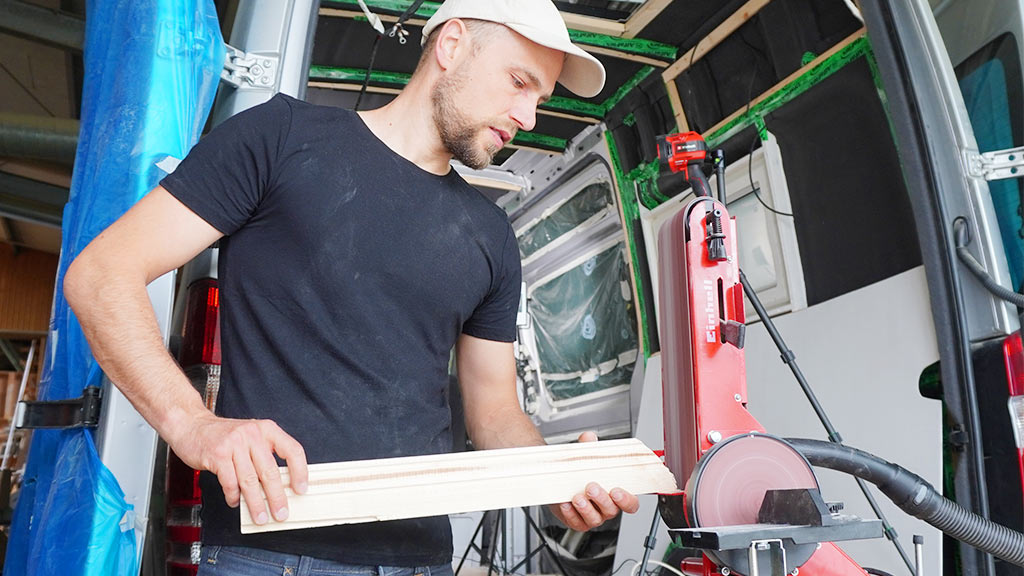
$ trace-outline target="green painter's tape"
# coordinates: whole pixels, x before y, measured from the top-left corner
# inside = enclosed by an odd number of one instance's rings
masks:
[[[647,317],[642,275],[641,275],[636,243],[632,240],[635,236],[634,230],[639,224],[639,207],[636,197],[633,193],[633,182],[623,174],[616,146],[611,131],[606,131],[605,136],[610,156],[612,169],[617,182],[620,193],[620,199],[629,250],[638,302],[637,306],[640,313],[640,323],[639,332],[642,336],[644,360],[645,364],[652,352],[648,336],[649,332],[648,328],[652,320]]]
[[[572,41],[576,43],[610,49],[637,55],[647,56],[658,59],[670,61],[676,58],[677,50],[675,46],[641,38],[625,38],[603,34],[570,29],[569,34]]]
[[[389,12],[398,15],[403,13],[412,4],[412,0],[365,0],[365,3],[372,12],[377,11]],[[361,11],[361,9],[357,2],[353,1],[331,0],[322,0],[321,6]],[[414,16],[422,18],[428,18],[434,14],[440,6],[441,2],[425,1],[416,12]]]
[[[589,102],[573,98],[558,96],[553,96],[550,100],[539,106],[539,108],[548,110],[557,111],[599,118],[603,118],[605,114],[605,109],[603,105]]]
[[[530,132],[518,132],[516,136],[513,140],[513,143],[526,146],[539,147],[559,151],[564,151],[568,140],[552,136]]]
[[[309,80],[348,82],[355,82],[362,83],[366,78],[366,69],[318,66],[310,66]],[[370,73],[370,82],[374,84],[387,84],[404,86],[408,83],[410,75],[405,73],[382,71],[375,71]]]
[[[609,111],[615,106],[631,91],[641,82],[649,76],[653,72],[654,68],[650,66],[643,66],[637,73],[621,86],[614,94],[600,105],[605,110],[602,116],[606,116]]]

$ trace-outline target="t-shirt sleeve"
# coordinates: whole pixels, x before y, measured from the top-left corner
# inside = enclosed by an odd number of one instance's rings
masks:
[[[505,342],[515,341],[517,336],[516,319],[520,299],[522,272],[518,244],[510,224],[500,256],[501,262],[489,292],[482,302],[464,324],[462,330],[465,334],[482,339]]]
[[[190,209],[221,232],[229,236],[250,219],[273,180],[275,167],[286,143],[291,121],[291,105],[279,94],[267,102],[239,113],[223,122],[200,140],[174,171],[162,180],[160,184]]]

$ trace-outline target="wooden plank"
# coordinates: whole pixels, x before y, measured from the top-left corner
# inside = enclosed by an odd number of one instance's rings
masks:
[[[673,110],[678,132],[688,132],[689,128],[688,123],[678,90],[674,80],[669,80],[666,84],[667,93]]]
[[[772,0],[750,0],[730,16],[671,65],[663,73],[666,83],[678,76],[734,32]]]
[[[659,458],[638,439],[618,440],[348,462],[317,464],[309,466],[309,492],[304,495],[295,495],[288,487],[289,517],[285,522],[272,521],[261,526],[254,524],[243,501],[241,507],[241,533],[250,533],[399,519],[566,502],[583,491],[588,482],[597,482],[608,489],[618,487],[635,494],[679,492],[674,478]],[[284,484],[288,483],[287,468],[281,468]]]
[[[646,0],[642,6],[627,19],[625,26],[623,37],[628,38],[634,38],[670,4],[673,0]]]
[[[597,54],[604,55],[620,59],[653,66],[660,68],[665,68],[670,65],[662,60],[602,47],[590,45],[580,44],[581,48],[592,54]]]
[[[723,127],[750,108],[755,106],[821,63],[826,60],[837,52],[866,34],[866,30],[861,28],[806,65],[794,72],[741,108],[731,114],[703,133],[705,139]]]
[[[570,12],[560,11],[564,21],[568,28],[585,32],[602,34],[617,37],[621,37],[625,30],[625,24],[617,21],[596,17],[578,14]]]

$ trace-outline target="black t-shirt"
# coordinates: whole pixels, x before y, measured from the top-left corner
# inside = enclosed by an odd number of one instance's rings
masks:
[[[447,399],[449,353],[460,333],[495,341],[514,341],[521,272],[516,240],[505,213],[451,170],[445,177],[429,173],[390,150],[352,111],[312,105],[279,94],[268,102],[234,116],[206,136],[162,185],[186,206],[226,235],[220,244],[219,273],[223,367],[216,412],[224,417],[272,419],[303,445],[310,463],[441,453],[450,450],[450,412]],[[250,546],[355,564],[413,566],[447,563],[452,557],[450,524],[442,517],[241,535],[238,510],[227,507],[215,476],[203,472],[203,539],[205,544]]]

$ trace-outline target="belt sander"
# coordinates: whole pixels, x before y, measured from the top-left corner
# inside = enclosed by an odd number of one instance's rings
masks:
[[[707,157],[707,147],[698,134],[692,132],[659,138],[658,147],[662,166],[684,174],[696,196],[659,231],[660,335],[662,353],[665,462],[685,492],[659,495],[659,510],[663,519],[684,546],[701,550],[702,557],[686,559],[679,568],[693,576],[731,575],[863,575],[867,573],[833,542],[883,536],[883,522],[845,515],[823,501],[811,463],[848,472],[875,483],[903,509],[957,538],[1016,563],[1024,565],[1024,536],[975,516],[973,542],[944,523],[944,517],[971,514],[939,496],[926,481],[899,467],[862,452],[837,444],[808,440],[783,440],[768,433],[748,411],[744,351],[745,327],[743,289],[737,255],[736,224],[723,203],[713,198],[702,167]],[[719,158],[718,185],[721,199],[724,171]]]

